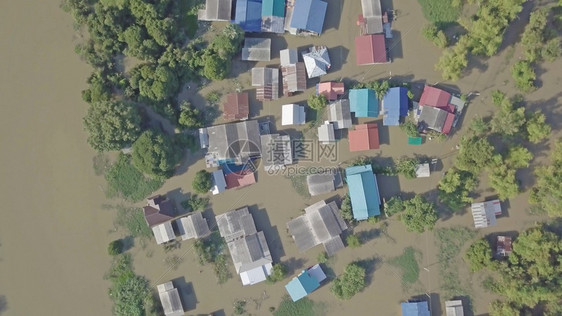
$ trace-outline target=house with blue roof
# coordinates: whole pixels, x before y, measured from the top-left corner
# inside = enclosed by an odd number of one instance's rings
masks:
[[[430,316],[429,306],[427,301],[423,301],[419,302],[405,302],[401,303],[402,315],[403,316]]]
[[[355,117],[377,117],[379,114],[379,101],[374,90],[368,89],[349,89],[349,95],[350,109],[355,115]]]
[[[388,126],[395,126],[399,125],[400,116],[404,117],[408,115],[408,89],[404,87],[393,87],[388,90],[386,94],[382,99],[383,117],[383,125]]]
[[[261,32],[262,24],[262,0],[236,0],[236,6],[234,23],[239,25],[244,31],[249,32]]]
[[[322,281],[326,279],[326,276],[318,263],[316,265],[304,270],[296,277],[291,280],[285,287],[291,298],[295,302],[301,299],[314,291],[319,288]]]
[[[285,0],[262,0],[262,27],[261,25],[262,32],[284,33],[285,5]]]
[[[346,168],[346,181],[348,185],[349,194],[351,201],[354,220],[365,220],[369,217],[378,216],[380,215],[380,195],[377,182],[371,165],[366,165],[362,166],[355,166]]]
[[[313,32],[318,34],[322,33],[324,21],[327,9],[327,3],[321,0],[295,0],[291,18],[290,27],[299,30]]]

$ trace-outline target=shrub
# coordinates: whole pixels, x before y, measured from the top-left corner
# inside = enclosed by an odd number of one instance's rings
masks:
[[[108,244],[108,254],[112,256],[115,256],[121,254],[123,250],[123,244],[122,240],[118,239],[113,241]]]
[[[337,298],[346,300],[349,299],[362,290],[365,286],[365,277],[366,273],[365,269],[356,263],[352,263],[347,265],[343,274],[343,275],[335,279],[332,283],[330,289]]]
[[[400,128],[410,137],[418,137],[419,135],[418,129],[416,124],[410,121],[407,121],[400,125]]]
[[[526,127],[529,141],[536,144],[547,138],[551,132],[551,127],[546,121],[545,115],[541,111],[537,111],[531,115],[527,120]]]
[[[404,208],[403,202],[401,198],[397,196],[394,196],[384,203],[384,212],[387,217],[390,217],[395,214],[402,212]]]
[[[352,248],[357,248],[361,246],[361,241],[357,235],[348,235],[346,239],[347,245]]]
[[[317,257],[317,261],[320,263],[325,263],[329,260],[328,259],[326,252],[322,252],[320,253],[319,253]]]
[[[481,239],[470,245],[464,257],[469,261],[470,270],[474,272],[478,271],[490,265],[492,258],[492,252],[489,244],[486,239]]]
[[[438,217],[433,203],[426,201],[421,195],[416,195],[414,198],[404,201],[404,212],[401,216],[401,220],[406,226],[408,231],[412,231],[422,233],[427,229],[433,229]]]
[[[399,160],[396,167],[397,172],[401,174],[407,178],[408,179],[413,179],[417,177],[416,172],[417,167],[419,163],[418,159],[413,158],[403,157],[399,159]]]
[[[268,283],[272,284],[282,280],[286,277],[287,271],[286,267],[281,263],[276,263],[278,264],[274,264],[272,268],[271,275],[267,276],[267,279]]]
[[[203,127],[203,123],[202,114],[200,110],[194,107],[189,103],[189,102],[185,101],[180,107],[180,113],[178,123],[182,126],[189,129],[195,129]]]
[[[537,88],[534,83],[536,76],[535,72],[530,62],[526,61],[520,61],[515,63],[512,69],[512,76],[515,81],[515,86],[523,92],[528,93],[533,91]]]
[[[343,199],[342,198],[341,206],[340,210],[342,218],[346,220],[351,221],[354,219],[353,214],[351,202],[349,195],[345,195]]]
[[[322,94],[318,95],[310,95],[308,99],[308,106],[313,109],[318,111],[324,109],[328,103],[328,101],[326,97]]]
[[[239,300],[234,303],[234,314],[237,315],[241,315],[245,313],[246,311],[245,309],[246,305],[246,301]]]
[[[210,199],[207,197],[201,198],[203,197],[199,197],[196,195],[192,195],[186,200],[181,202],[182,207],[188,211],[201,211],[205,210],[205,209],[209,203]]]

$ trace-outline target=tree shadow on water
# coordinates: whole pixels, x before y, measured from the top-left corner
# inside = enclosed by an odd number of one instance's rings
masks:
[[[6,298],[4,295],[0,295],[0,314],[2,314],[6,311],[8,310],[8,306]]]

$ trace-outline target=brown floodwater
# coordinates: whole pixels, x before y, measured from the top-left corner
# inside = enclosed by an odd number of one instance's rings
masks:
[[[112,212],[102,210],[104,180],[93,175],[92,164],[93,151],[86,145],[81,119],[87,107],[79,97],[90,69],[73,53],[73,44],[77,39],[70,20],[58,7],[57,0],[36,2],[26,1],[0,4],[0,94],[2,101],[1,143],[2,147],[2,219],[0,223],[0,296],[5,295],[7,315],[105,315],[110,313],[111,304],[106,294],[108,285],[102,278],[110,263],[105,249],[108,241],[124,236],[124,231],[112,232]],[[393,7],[400,12],[393,26],[395,38],[389,44],[394,63],[384,65],[355,66],[354,38],[359,32],[354,22],[361,10],[359,1],[329,0],[325,32],[321,37],[305,38],[288,35],[274,38],[272,62],[255,63],[235,62],[234,71],[238,78],[211,83],[198,93],[193,86],[184,93],[196,106],[203,106],[202,96],[211,91],[232,92],[239,86],[255,95],[250,85],[249,71],[253,65],[278,65],[279,50],[287,47],[303,49],[313,44],[329,46],[333,67],[322,80],[352,79],[365,81],[390,77],[413,82],[415,92],[425,83],[433,84],[442,80],[433,67],[441,52],[421,36],[420,30],[426,22],[416,0],[394,1]],[[368,279],[368,287],[349,301],[340,301],[331,294],[327,283],[308,297],[317,303],[320,315],[367,314],[387,316],[400,315],[399,302],[430,292],[435,315],[441,314],[444,299],[437,261],[438,250],[432,233],[411,234],[394,218],[388,222],[387,236],[376,233],[378,226],[363,222],[353,230],[365,237],[366,243],[359,249],[344,249],[328,262],[334,274],[340,274],[348,263],[359,259],[374,263]],[[380,119],[381,150],[350,154],[346,139],[338,143],[339,161],[348,161],[360,155],[378,156],[382,163],[401,156],[416,154],[439,158],[443,166],[427,179],[407,180],[401,177],[378,177],[382,196],[387,198],[400,192],[405,194],[420,193],[435,197],[435,188],[442,174],[452,164],[460,136],[466,132],[472,118],[491,114],[494,110],[490,100],[491,91],[497,87],[512,95],[517,93],[510,78],[510,67],[522,54],[505,44],[498,55],[476,64],[461,81],[442,85],[461,92],[476,91],[482,93],[469,105],[459,129],[444,143],[428,142],[422,146],[408,146],[405,134],[397,127],[383,127]],[[262,284],[244,287],[230,266],[234,278],[222,285],[217,284],[211,267],[198,265],[191,242],[183,242],[180,249],[167,252],[150,240],[146,245],[138,244],[132,249],[137,273],[146,276],[153,285],[173,279],[179,288],[188,315],[222,311],[227,315],[233,314],[232,304],[237,300],[247,300],[247,311],[255,315],[270,315],[269,307],[277,307],[285,293],[284,285],[289,280],[274,285]],[[274,259],[288,264],[291,276],[316,262],[316,257],[322,250],[320,246],[300,254],[284,226],[290,219],[300,215],[307,205],[345,193],[346,189],[314,198],[304,198],[295,191],[289,180],[281,176],[270,176],[258,171],[258,183],[246,188],[228,191],[211,199],[211,209],[204,214],[213,224],[213,216],[244,205],[249,205],[259,230],[264,231]],[[541,88],[527,97],[529,109],[543,109],[556,134],[560,136],[560,87],[562,63],[543,63],[540,73]],[[527,192],[505,204],[508,213],[497,221],[499,226],[478,232],[480,236],[495,232],[512,232],[531,226],[540,218],[527,215]],[[169,192],[179,202],[190,192],[193,175],[205,165],[198,154],[160,189],[159,193]],[[420,279],[409,287],[402,284],[399,271],[387,261],[400,254],[408,246],[420,251]],[[472,298],[474,315],[485,314],[493,297],[480,287],[480,276],[472,276],[459,259],[459,277]],[[274,122],[279,122],[282,104],[304,102],[317,81],[310,80],[308,92],[273,102],[251,103],[252,118],[268,117]],[[467,211],[441,219],[436,227],[473,226],[471,214]],[[544,144],[530,147],[537,153],[532,165],[545,162],[551,145],[550,140]],[[485,175],[476,193],[477,201],[492,196]],[[534,184],[530,168],[519,173],[525,191]],[[174,255],[184,259],[174,270],[165,261]],[[301,132],[301,128],[280,129],[291,134]],[[392,8],[392,1],[382,0],[384,10]],[[321,161],[310,165],[333,166],[331,162]],[[518,34],[510,29],[507,38],[516,39]],[[305,131],[305,137],[314,138],[314,131]]]

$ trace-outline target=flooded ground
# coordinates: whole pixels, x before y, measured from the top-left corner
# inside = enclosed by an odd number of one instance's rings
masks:
[[[101,279],[110,262],[105,247],[110,240],[123,236],[122,232],[112,233],[112,213],[100,209],[105,200],[102,192],[103,178],[94,176],[91,162],[94,154],[86,144],[81,119],[87,109],[78,92],[84,88],[89,69],[73,52],[74,33],[70,19],[58,7],[58,1],[0,3],[0,23],[2,120],[0,137],[3,149],[2,180],[3,218],[0,222],[0,296],[4,295],[7,303],[5,315],[105,315],[110,313],[111,304],[106,295],[108,283]],[[407,232],[402,224],[392,219],[385,234],[380,233],[381,224],[362,223],[353,231],[361,234],[366,242],[360,249],[344,249],[328,262],[334,274],[340,274],[349,262],[365,259],[374,264],[368,276],[368,287],[349,301],[340,301],[331,294],[328,283],[309,296],[325,315],[355,314],[400,315],[399,302],[415,296],[430,294],[433,312],[439,316],[445,297],[441,296],[441,282],[434,236],[429,231],[421,235]],[[383,9],[399,10],[398,20],[393,24],[394,38],[389,44],[393,62],[385,65],[355,66],[354,37],[360,33],[354,22],[361,10],[359,1],[342,1],[330,0],[324,35],[312,38],[290,36],[274,37],[272,61],[256,65],[278,65],[279,50],[287,47],[302,50],[312,44],[329,46],[333,67],[322,80],[369,80],[390,78],[412,82],[415,90],[442,80],[433,68],[441,52],[421,37],[420,29],[426,23],[416,0],[394,1],[383,0]],[[381,150],[358,154],[378,157],[382,163],[404,155],[422,155],[441,159],[441,165],[429,179],[406,180],[400,177],[379,177],[380,194],[387,198],[395,194],[423,193],[432,198],[442,173],[450,167],[455,156],[455,147],[473,117],[490,115],[493,110],[489,93],[497,87],[511,95],[517,92],[510,78],[510,65],[521,56],[517,50],[505,45],[496,57],[471,63],[468,76],[455,83],[442,86],[461,92],[477,91],[481,93],[469,106],[459,129],[444,143],[429,142],[421,146],[407,146],[407,136],[397,127],[383,128],[379,117]],[[211,266],[201,267],[195,258],[191,242],[183,242],[180,249],[167,253],[150,241],[147,246],[132,248],[137,273],[144,275],[155,285],[172,279],[180,289],[188,315],[221,311],[227,315],[233,314],[232,303],[241,299],[248,301],[247,310],[254,315],[270,315],[269,307],[277,307],[285,293],[284,282],[274,285],[260,284],[243,288],[232,267],[233,279],[222,285],[217,285]],[[204,214],[213,223],[213,216],[244,205],[249,205],[259,230],[264,231],[274,259],[289,264],[291,278],[303,268],[315,264],[321,245],[301,255],[286,230],[286,222],[299,215],[306,206],[322,199],[333,199],[335,194],[303,199],[284,176],[269,176],[262,171],[257,173],[258,183],[240,190],[232,190],[211,199],[211,209]],[[282,104],[304,102],[318,80],[310,80],[307,93],[262,104],[255,102],[255,92],[250,86],[249,70],[256,64],[237,61],[233,70],[238,77],[207,85],[197,96],[193,87],[184,93],[196,106],[202,106],[202,96],[211,91],[232,92],[238,86],[251,92],[254,101],[250,108],[252,117],[279,122]],[[560,137],[560,71],[545,69],[562,69],[561,60],[554,63],[545,63],[539,72],[541,88],[527,97],[529,109],[542,109]],[[519,231],[541,219],[527,215],[527,192],[505,204],[508,213],[498,220],[498,227],[477,232],[482,236],[489,233]],[[386,262],[410,246],[421,252],[419,281],[409,286],[403,286],[398,270]],[[191,189],[191,179],[204,165],[198,152],[158,193],[170,192],[179,203]],[[479,280],[460,267],[459,274],[472,298],[474,315],[485,314],[492,296],[481,289]],[[453,216],[442,217],[436,227],[472,226],[472,216],[466,211]],[[348,161],[359,155],[348,152],[348,142],[344,139],[338,143],[338,161]],[[550,147],[550,142],[535,146],[536,157],[532,164],[544,162]],[[533,185],[532,172],[527,169],[520,173],[523,187],[527,190]],[[476,193],[476,200],[482,200],[492,195],[484,180]],[[164,260],[173,255],[184,259],[176,269],[172,269]],[[508,29],[508,41],[517,41],[519,28]],[[302,165],[334,166],[333,162],[322,160]],[[303,130],[279,128],[280,132],[297,133]]]

